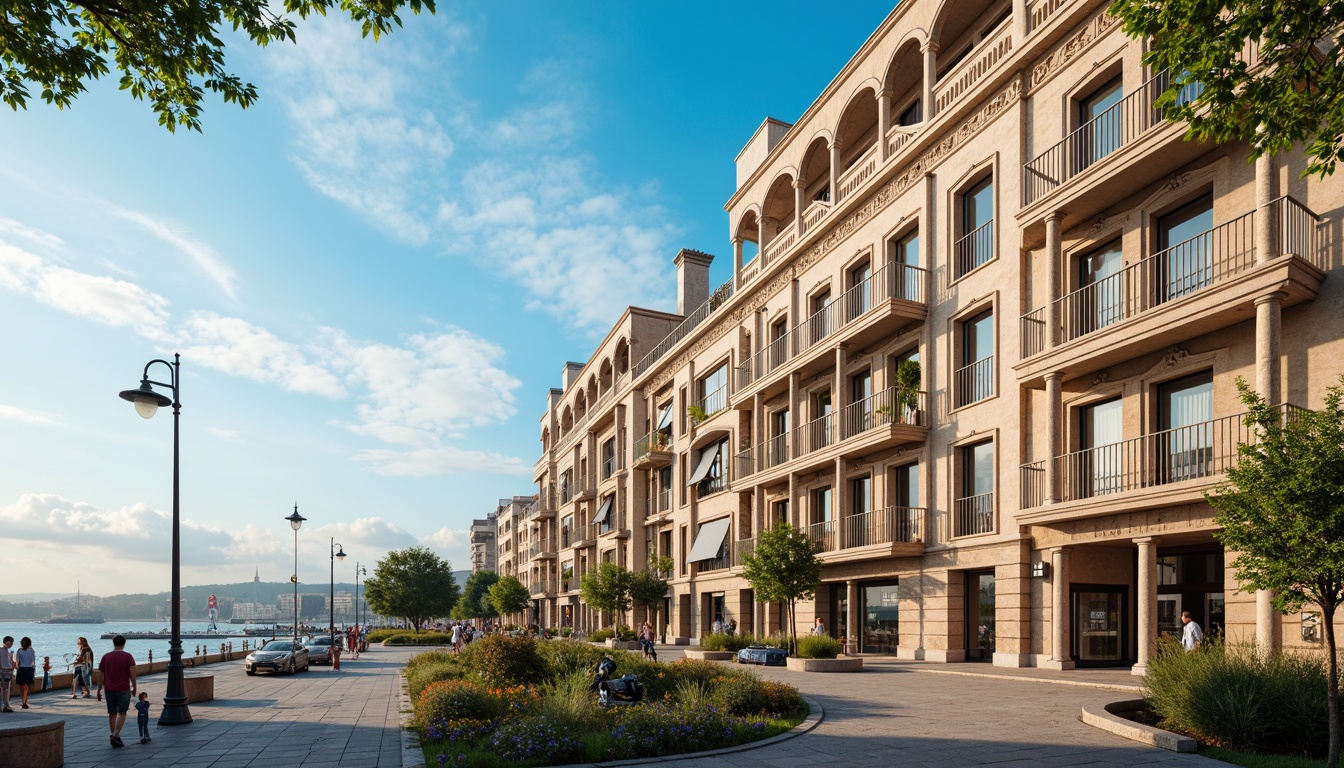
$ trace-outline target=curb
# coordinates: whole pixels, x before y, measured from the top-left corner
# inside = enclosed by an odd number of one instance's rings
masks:
[[[402,768],[425,768],[424,755],[417,732],[413,729],[413,710],[410,702],[404,668],[398,675],[399,681],[398,705],[400,714],[401,748],[401,762]]]
[[[1192,738],[1128,720],[1119,716],[1118,713],[1143,709],[1146,705],[1143,699],[1132,699],[1113,702],[1100,706],[1086,705],[1081,708],[1080,720],[1086,724],[1122,737],[1152,746],[1180,753],[1193,753],[1197,751],[1198,745],[1196,740]]]

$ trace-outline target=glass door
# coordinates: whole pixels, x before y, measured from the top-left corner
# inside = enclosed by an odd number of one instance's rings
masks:
[[[1126,630],[1127,604],[1127,588],[1122,585],[1075,585],[1072,589],[1072,606],[1073,626],[1071,655],[1078,666],[1104,666],[1125,664],[1128,660],[1128,635]]]
[[[898,584],[894,582],[863,585],[861,590],[863,621],[860,651],[866,653],[896,655],[899,636],[898,613]]]
[[[995,580],[994,571],[984,571],[966,572],[966,625],[967,661],[991,661],[995,648]]]

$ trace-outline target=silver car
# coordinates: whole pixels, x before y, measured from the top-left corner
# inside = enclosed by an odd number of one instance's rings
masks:
[[[314,664],[331,664],[331,648],[335,639],[331,636],[318,636],[305,644],[309,652],[310,662]],[[336,641],[338,645],[340,641]]]
[[[258,671],[265,670],[275,673],[292,674],[297,671],[307,671],[309,667],[309,652],[303,645],[292,640],[271,640],[261,647],[249,654],[244,660],[244,668],[247,675],[252,676]]]

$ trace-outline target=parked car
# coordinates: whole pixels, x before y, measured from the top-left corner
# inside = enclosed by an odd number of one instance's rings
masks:
[[[255,675],[257,671],[266,670],[276,673],[292,674],[297,671],[307,671],[310,663],[308,648],[292,640],[271,640],[244,658],[244,668],[247,675]]]
[[[736,658],[736,663],[743,664],[757,664],[767,666],[786,666],[786,661],[788,654],[784,649],[759,645],[752,645],[738,651]]]
[[[309,652],[310,662],[314,664],[331,664],[331,648],[333,643],[343,648],[344,647],[339,638],[334,638],[330,635],[315,637],[305,645]]]

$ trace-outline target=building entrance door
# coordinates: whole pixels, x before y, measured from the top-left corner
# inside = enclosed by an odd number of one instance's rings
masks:
[[[1096,585],[1074,584],[1072,588],[1072,614],[1073,618],[1072,657],[1078,667],[1122,665],[1128,663],[1127,601],[1128,588],[1122,585]]]
[[[995,578],[993,570],[967,572],[965,576],[966,590],[966,661],[992,661],[995,645]]]

